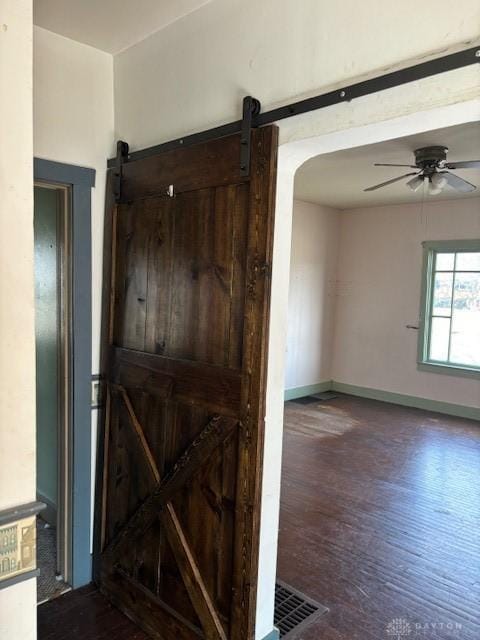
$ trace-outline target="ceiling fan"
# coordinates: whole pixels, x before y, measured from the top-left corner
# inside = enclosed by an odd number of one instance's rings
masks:
[[[364,189],[366,192],[373,191],[414,175],[406,184],[413,191],[417,191],[426,181],[429,193],[433,195],[440,193],[446,185],[459,192],[470,192],[475,190],[476,186],[449,171],[449,169],[468,169],[475,168],[480,169],[480,160],[452,162],[446,160],[448,148],[443,146],[430,146],[415,150],[415,165],[391,164],[375,163],[375,166],[410,167],[417,170]]]

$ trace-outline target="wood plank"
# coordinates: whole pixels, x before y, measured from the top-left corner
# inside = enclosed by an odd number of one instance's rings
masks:
[[[219,413],[235,416],[239,414],[241,389],[241,375],[239,371],[192,361],[177,360],[163,356],[118,348],[114,348],[112,352],[112,372],[114,382],[127,388],[135,386],[144,388],[151,393],[155,393],[155,388],[158,384],[158,378],[148,378],[153,374],[171,379],[171,393],[180,401],[186,401],[202,405],[214,410],[216,406]],[[160,383],[168,389],[169,382]]]
[[[206,640],[227,640],[226,634],[210,595],[207,590],[197,563],[171,502],[168,502],[160,517],[165,527],[167,538],[172,548],[185,584],[195,609],[201,621]]]
[[[240,134],[215,140],[183,149],[167,151],[158,155],[128,163],[123,166],[122,199],[127,201],[164,194],[169,185],[173,184],[177,194],[185,192],[235,183],[241,183],[247,180],[240,175]]]
[[[227,611],[226,616],[230,619],[230,612],[233,580],[232,571],[234,552],[235,512],[236,482],[236,465],[238,446],[238,431],[233,433],[222,444],[221,492],[223,507],[221,511],[219,531],[217,532],[218,568],[215,575],[216,585],[215,589],[217,596],[218,606],[221,611]]]
[[[129,618],[147,632],[149,638],[154,638],[158,640],[177,640],[181,638],[187,640],[197,640],[205,637],[201,630],[190,624],[188,620],[183,620],[176,611],[169,607],[147,589],[143,588],[142,585],[130,578],[126,572],[116,567],[113,574],[107,573],[102,574],[102,593],[115,605],[123,611],[126,611]],[[147,610],[148,616],[144,615]]]
[[[147,312],[145,350],[150,353],[165,354],[170,328],[170,310],[172,293],[173,264],[172,257],[175,251],[176,198],[152,198],[142,202],[151,225],[149,235],[148,258],[148,271]]]
[[[214,189],[204,189],[180,195],[176,200],[175,233],[172,260],[172,294],[170,302],[170,327],[165,354],[172,358],[187,360],[200,360],[207,362],[204,353],[202,359],[203,344],[211,339],[211,334],[215,335],[217,321],[210,322],[210,333],[202,322],[202,310],[208,311],[208,301],[201,296],[201,283],[209,266],[203,255],[204,244],[210,241],[209,227],[213,210]],[[209,364],[222,364],[210,360]]]
[[[135,203],[131,205],[120,205],[117,209],[117,227],[116,292],[115,317],[114,339],[115,343],[125,348],[143,350],[145,346],[146,326],[146,312],[148,281],[148,251],[151,228],[150,221],[140,214],[143,210],[140,204]]]
[[[108,456],[109,450],[108,446],[110,434],[110,421],[111,399],[109,387],[107,387],[106,393],[105,426],[102,451],[103,466],[102,477],[102,492],[101,509],[99,519],[99,530],[97,534],[99,537],[101,551],[104,551],[106,536],[107,498],[109,461]]]
[[[186,450],[176,463],[170,473],[165,476],[159,488],[159,495],[161,495],[164,501],[169,500],[174,493],[179,490],[181,486],[185,485],[205,462],[209,459],[212,454],[231,434],[234,429],[238,426],[238,421],[234,419],[217,416],[210,420],[208,424]]]
[[[255,632],[256,601],[260,520],[261,490],[268,342],[268,321],[275,199],[276,171],[276,150],[278,146],[278,128],[266,127],[254,131],[252,135],[252,157],[250,191],[247,261],[247,281],[245,297],[245,317],[243,343],[242,426],[239,432],[238,467],[236,506],[232,614],[231,640],[253,640]]]
[[[144,456],[148,464],[152,474],[156,482],[160,484],[160,475],[154,458],[145,437],[142,426],[139,422],[127,393],[124,387],[120,385],[110,385],[112,389],[118,392],[122,398],[130,418],[130,423],[132,426],[139,442]]]
[[[217,416],[210,421],[202,431],[199,437],[194,440],[179,459],[172,470],[162,481],[157,489],[149,496],[105,549],[104,558],[111,560],[117,550],[122,543],[127,542],[130,536],[134,538],[139,535],[149,527],[167,502],[183,485],[187,483],[220,444],[227,438],[238,423],[234,419]]]
[[[242,365],[244,322],[244,310],[247,258],[247,244],[248,226],[245,214],[249,203],[249,192],[248,185],[243,184],[228,189],[226,206],[232,211],[232,293],[230,317],[230,324],[228,363],[229,367],[240,369]]]
[[[194,356],[195,360],[228,367],[228,358],[230,335],[230,321],[233,283],[232,276],[233,228],[232,211],[230,207],[225,205],[220,195],[225,188],[212,190],[208,206],[203,215],[197,214],[197,231],[198,297],[196,305]],[[231,185],[228,190],[235,189]]]
[[[113,325],[114,317],[116,256],[115,251],[116,227],[116,207],[114,197],[114,171],[108,169],[106,179],[106,195],[104,221],[102,293],[100,361],[100,371],[103,376],[107,373],[109,365],[110,348],[113,338]],[[95,487],[93,544],[93,577],[94,581],[99,581],[101,556],[105,542],[107,497],[108,475],[109,471],[108,450],[110,417],[107,413],[107,401],[98,411]]]
[[[132,225],[132,214],[147,228],[147,272],[145,351],[171,357],[198,361],[223,366],[230,366],[230,342],[234,343],[235,366],[240,369],[243,326],[243,298],[248,218],[244,214],[248,193],[247,185],[231,185],[214,190],[207,189],[181,194],[174,199],[153,198],[137,202],[134,207],[123,207],[125,218],[124,225]],[[141,272],[146,271],[144,254],[135,255],[137,245],[132,245],[134,230],[122,231],[119,237],[120,252],[124,257],[126,251],[134,254],[133,259],[141,263]],[[126,257],[119,266],[118,281],[122,280],[120,270],[127,268],[124,277],[127,293],[139,277],[129,274]],[[127,304],[135,310],[135,298],[122,300],[123,293],[119,290],[119,306]],[[237,199],[237,191],[244,195]]]

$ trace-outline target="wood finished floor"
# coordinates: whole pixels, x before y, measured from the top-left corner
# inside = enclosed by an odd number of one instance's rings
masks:
[[[374,640],[424,638],[435,640],[480,640],[480,423],[346,396],[331,401],[308,406],[290,402],[286,404],[283,480],[278,571],[281,579],[329,607],[330,611],[299,634],[295,640]],[[38,640],[144,640],[148,638],[91,586],[67,594],[38,608]],[[401,618],[410,624],[410,635],[394,636],[387,633],[388,622]]]
[[[119,611],[113,607],[93,585],[74,590],[38,607],[37,613],[38,623],[38,640],[148,640],[148,636],[138,629],[138,627]]]
[[[298,640],[376,640],[414,638],[480,640],[480,423],[363,399],[340,396],[331,402],[305,406],[292,402],[286,403],[278,573],[280,578],[328,607],[331,611],[298,635]],[[410,634],[388,635],[387,624],[400,617],[410,625]]]

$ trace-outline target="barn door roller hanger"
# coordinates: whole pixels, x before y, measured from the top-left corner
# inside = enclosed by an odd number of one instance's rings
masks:
[[[116,203],[120,203],[122,199],[122,188],[123,166],[129,159],[129,145],[125,141],[119,140],[117,143],[117,153],[115,158],[114,187],[114,197]],[[175,198],[175,192],[174,185],[172,184],[166,186],[163,195],[170,198]]]
[[[480,48],[476,46],[378,76],[262,113],[260,111],[260,101],[250,96],[243,98],[243,119],[147,148],[129,153],[127,143],[120,140],[117,144],[117,156],[108,161],[108,168],[115,168],[118,186],[115,190],[116,198],[121,196],[121,164],[137,160],[167,151],[202,143],[210,140],[240,133],[241,138],[239,164],[241,177],[249,177],[251,129],[280,121],[284,119],[352,100],[398,86],[471,65],[480,62]]]

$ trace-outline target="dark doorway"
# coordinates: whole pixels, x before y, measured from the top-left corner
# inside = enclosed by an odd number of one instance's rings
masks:
[[[71,563],[68,518],[70,506],[68,500],[69,435],[70,429],[70,303],[70,244],[69,240],[70,194],[68,188],[45,183],[34,187],[35,302],[36,348],[36,408],[37,498],[47,506],[37,520],[37,560],[40,572],[37,584],[37,598],[40,603],[60,595],[69,589]]]
[[[37,488],[39,500],[47,504],[38,523],[39,602],[43,602],[71,588],[76,588],[91,582],[91,490],[92,486],[91,407],[92,364],[91,359],[91,190],[95,182],[95,170],[35,158],[34,163],[34,206],[36,309],[37,448]]]

